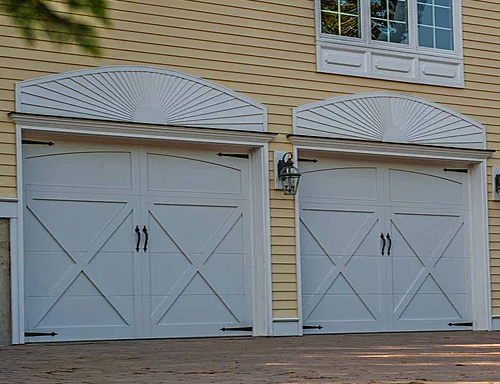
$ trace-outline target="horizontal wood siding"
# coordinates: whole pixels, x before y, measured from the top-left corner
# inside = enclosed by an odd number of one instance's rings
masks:
[[[14,85],[17,81],[94,66],[128,64],[157,66],[192,74],[219,83],[264,103],[269,107],[269,130],[280,134],[271,145],[271,151],[292,149],[285,136],[292,131],[291,107],[336,96],[373,91],[392,91],[413,94],[442,104],[485,124],[488,129],[488,147],[500,152],[500,3],[495,0],[463,0],[466,89],[457,89],[316,73],[316,66],[313,0],[145,0],[111,0],[113,29],[100,29],[105,57],[96,59],[85,56],[73,46],[65,44],[63,54],[41,37],[34,48],[28,48],[11,22],[0,13],[0,196],[15,197],[15,147],[14,126],[6,115],[14,109]],[[295,215],[293,199],[273,190],[271,194],[274,317],[298,317],[297,296],[297,279],[295,257]],[[500,314],[500,203],[490,202],[493,308],[495,314]],[[500,165],[500,154],[495,154],[489,165]],[[271,170],[270,177],[272,187],[274,174]]]

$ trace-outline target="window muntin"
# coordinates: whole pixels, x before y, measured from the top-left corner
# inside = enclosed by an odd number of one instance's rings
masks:
[[[359,14],[360,7],[359,0],[321,0],[321,29],[322,33],[341,36],[354,37],[358,38],[361,37],[360,19]]]
[[[407,2],[404,0],[371,0],[370,6],[371,26],[371,39],[375,41],[383,41],[402,44],[408,44],[408,15]]]
[[[419,46],[424,47],[448,50],[454,50],[453,31],[453,17],[452,0],[418,0],[418,36]]]

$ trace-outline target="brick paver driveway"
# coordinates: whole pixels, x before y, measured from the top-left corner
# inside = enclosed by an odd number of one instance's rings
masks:
[[[0,383],[56,384],[61,383],[83,384],[132,383],[263,383],[371,383],[397,383],[410,384],[445,383],[500,383],[500,333],[449,332],[445,333],[310,336],[299,338],[262,338],[132,341],[33,345],[19,346],[0,349]]]

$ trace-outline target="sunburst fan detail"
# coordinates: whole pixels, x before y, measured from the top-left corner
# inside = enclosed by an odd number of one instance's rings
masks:
[[[331,99],[298,107],[294,111],[294,134],[365,140],[447,146],[454,147],[485,149],[485,128],[480,124],[462,115],[440,105],[412,96],[388,93],[369,93]]]
[[[104,67],[50,76],[22,82],[17,85],[17,112],[56,116],[183,126],[256,131],[265,131],[267,122],[266,109],[263,105],[249,98],[214,83],[192,76],[172,71],[150,67],[121,66],[117,67]]]

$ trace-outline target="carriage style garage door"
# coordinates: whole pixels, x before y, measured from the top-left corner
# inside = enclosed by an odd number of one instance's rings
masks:
[[[319,158],[316,164],[300,163],[304,174],[300,192],[301,253],[303,318],[305,326],[322,326],[321,330],[308,331],[314,333],[439,330],[448,329],[449,322],[471,322],[470,258],[468,232],[468,202],[467,173],[444,172],[445,166],[426,166],[408,162],[399,164],[387,162],[340,161],[332,158]]]
[[[209,336],[227,335],[220,328],[251,327],[251,267],[249,239],[249,167],[247,159],[218,157],[216,151],[191,147],[115,146],[93,143],[57,142],[55,146],[28,145],[24,147],[25,219],[25,259],[26,331],[33,334],[57,333],[56,337],[32,337],[30,341]],[[242,330],[229,335],[250,334]]]

